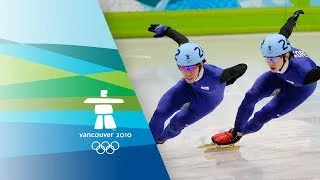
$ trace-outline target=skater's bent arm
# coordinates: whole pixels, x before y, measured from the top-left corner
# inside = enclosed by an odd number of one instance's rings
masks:
[[[284,24],[280,30],[279,34],[280,34],[284,35],[287,39],[289,38],[293,30],[300,15],[300,14],[304,14],[303,10],[299,10],[295,11],[293,15],[289,18],[288,19],[285,25]]]
[[[318,66],[315,68],[314,68],[308,72],[304,80],[303,85],[305,85],[310,84],[319,80],[320,78],[320,67]]]
[[[291,17],[287,20],[286,24],[281,27],[279,34],[281,34],[287,38],[288,39],[293,31],[294,26],[295,28],[296,20],[292,17]]]
[[[179,46],[185,43],[188,43],[189,42],[188,38],[187,38],[183,35],[177,31],[171,28],[167,28],[169,29],[166,32],[166,36],[170,37],[172,39],[179,44]]]
[[[235,66],[228,68],[224,70],[223,71],[220,79],[220,83],[222,83],[226,82],[228,84],[226,85],[232,84],[240,77],[244,74],[247,69],[247,65],[242,63]]]

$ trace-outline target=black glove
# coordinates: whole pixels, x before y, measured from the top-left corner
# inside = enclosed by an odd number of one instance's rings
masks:
[[[296,25],[296,23],[298,19],[300,14],[304,14],[303,10],[297,10],[297,12],[296,10],[292,16],[288,18],[286,23],[280,30],[279,34],[281,34],[285,36],[287,38],[289,38],[291,34],[293,31],[293,29]]]
[[[292,16],[295,21],[297,21],[299,17],[300,14],[304,14],[304,11],[302,10],[298,10],[294,12],[293,16]]]
[[[157,38],[165,36],[167,31],[170,27],[166,26],[167,25],[157,24],[151,24],[148,29],[148,31],[153,32],[156,34],[152,37]]]
[[[289,18],[288,17],[287,24],[290,23],[292,23],[292,27],[288,28],[291,29],[292,32],[293,27],[297,26],[296,25],[296,23],[298,19],[300,14],[304,14],[304,11],[302,10],[299,10],[295,11],[293,15]],[[288,35],[290,36],[291,33]]]

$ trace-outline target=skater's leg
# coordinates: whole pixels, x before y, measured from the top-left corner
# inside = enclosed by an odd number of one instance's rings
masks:
[[[243,130],[248,120],[251,116],[253,114],[254,108],[257,102],[258,102],[264,98],[275,95],[275,91],[278,93],[281,88],[285,87],[285,82],[278,77],[274,73],[270,72],[266,72],[259,77],[255,82],[251,88],[245,95],[245,97],[242,102],[238,109],[238,110],[234,126],[234,128],[224,132],[215,134],[211,138],[212,142],[220,145],[227,144],[231,144],[235,143],[241,139]]]
[[[191,119],[195,119],[198,118],[188,109],[190,108],[186,108],[177,113],[171,120],[170,122],[167,126],[163,131],[161,135],[157,138],[157,141],[162,142],[163,142],[176,136],[180,134],[183,129],[187,126],[187,121]]]
[[[170,89],[164,94],[160,100],[156,109],[149,123],[149,126],[151,131],[154,138],[155,140],[161,134],[164,128],[164,124],[167,119],[176,112],[186,103],[190,100],[189,99],[188,95],[189,89],[185,81],[179,81],[177,85],[176,85]]]
[[[275,118],[277,118],[286,114],[292,111],[293,110],[305,101],[314,91],[316,87],[316,83],[312,85],[307,87],[292,87],[294,86],[287,87],[282,90],[278,96],[276,96],[267,104],[259,111],[255,113],[254,117],[249,121],[246,123],[242,133],[245,134],[253,133],[261,129],[264,124]]]
[[[243,129],[243,127],[246,123],[253,113],[256,103],[265,98],[273,95],[273,92],[278,90],[279,89],[283,86],[284,82],[273,73],[271,72],[266,72],[257,79],[251,88],[245,95],[245,96],[238,109],[234,126],[235,131],[240,133]]]
[[[212,96],[207,97],[205,101],[199,102],[193,99],[191,102],[189,107],[183,109],[179,112],[173,117],[168,125],[164,130],[162,134],[158,137],[157,141],[161,141],[163,142],[176,136],[179,135],[184,128],[196,122],[205,116],[213,111],[221,102],[223,98],[223,94],[221,95],[222,94],[218,95]]]

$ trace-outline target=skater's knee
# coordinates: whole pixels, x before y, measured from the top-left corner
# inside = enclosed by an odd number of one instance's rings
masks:
[[[153,116],[154,117],[163,116],[161,115],[165,114],[165,109],[163,108],[159,109],[161,108],[159,108],[155,110]]]
[[[270,109],[266,108],[262,108],[260,111],[256,112],[254,116],[255,116],[255,119],[259,119],[259,120],[263,125],[266,122],[270,121],[270,120],[278,117],[280,116],[276,113],[278,112],[273,111]]]
[[[168,124],[170,131],[176,132],[181,131],[187,126],[185,125],[187,124],[183,123],[172,122]]]
[[[277,113],[273,109],[266,107],[265,107],[260,110],[261,111],[256,112],[253,118],[249,121],[248,122],[245,126],[246,130],[245,129],[246,133],[250,132],[249,133],[255,132],[261,129],[264,125],[265,124],[271,120],[276,118],[279,117]]]
[[[162,108],[157,108],[154,112],[152,119],[164,119],[164,121],[172,115],[176,110],[172,109],[174,108],[166,107],[160,107]]]
[[[262,116],[269,119],[278,118],[280,116],[278,112],[280,108],[278,105],[276,105],[270,104],[272,105],[267,105],[262,108],[259,112],[260,115],[261,113],[261,117]]]
[[[251,103],[255,103],[258,102],[258,95],[257,97],[258,92],[255,90],[249,90],[245,95],[244,101],[249,104]]]
[[[151,119],[149,123],[149,128],[152,129],[155,127],[158,127],[159,122],[157,120],[153,119]],[[160,124],[161,124],[161,123],[160,122]]]
[[[255,92],[251,90],[249,91],[245,94],[245,97],[242,102],[239,108],[242,109],[253,108],[258,101],[258,99]]]

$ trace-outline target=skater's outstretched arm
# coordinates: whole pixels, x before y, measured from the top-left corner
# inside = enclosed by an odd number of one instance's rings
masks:
[[[185,43],[188,43],[189,41],[186,37],[177,31],[168,26],[160,24],[151,24],[148,29],[148,31],[153,32],[155,33],[154,38],[158,38],[160,37],[167,36],[169,37],[179,44],[179,46]]]
[[[226,85],[228,85],[232,84],[240,77],[244,74],[247,69],[247,65],[242,63],[237,65],[223,70],[223,72],[221,76],[220,81],[222,83],[226,82]]]
[[[300,14],[304,14],[303,10],[299,10],[295,12],[287,21],[285,25],[284,24],[280,30],[279,34],[281,34],[287,38],[287,40],[290,36],[293,30],[293,29],[295,26]]]

